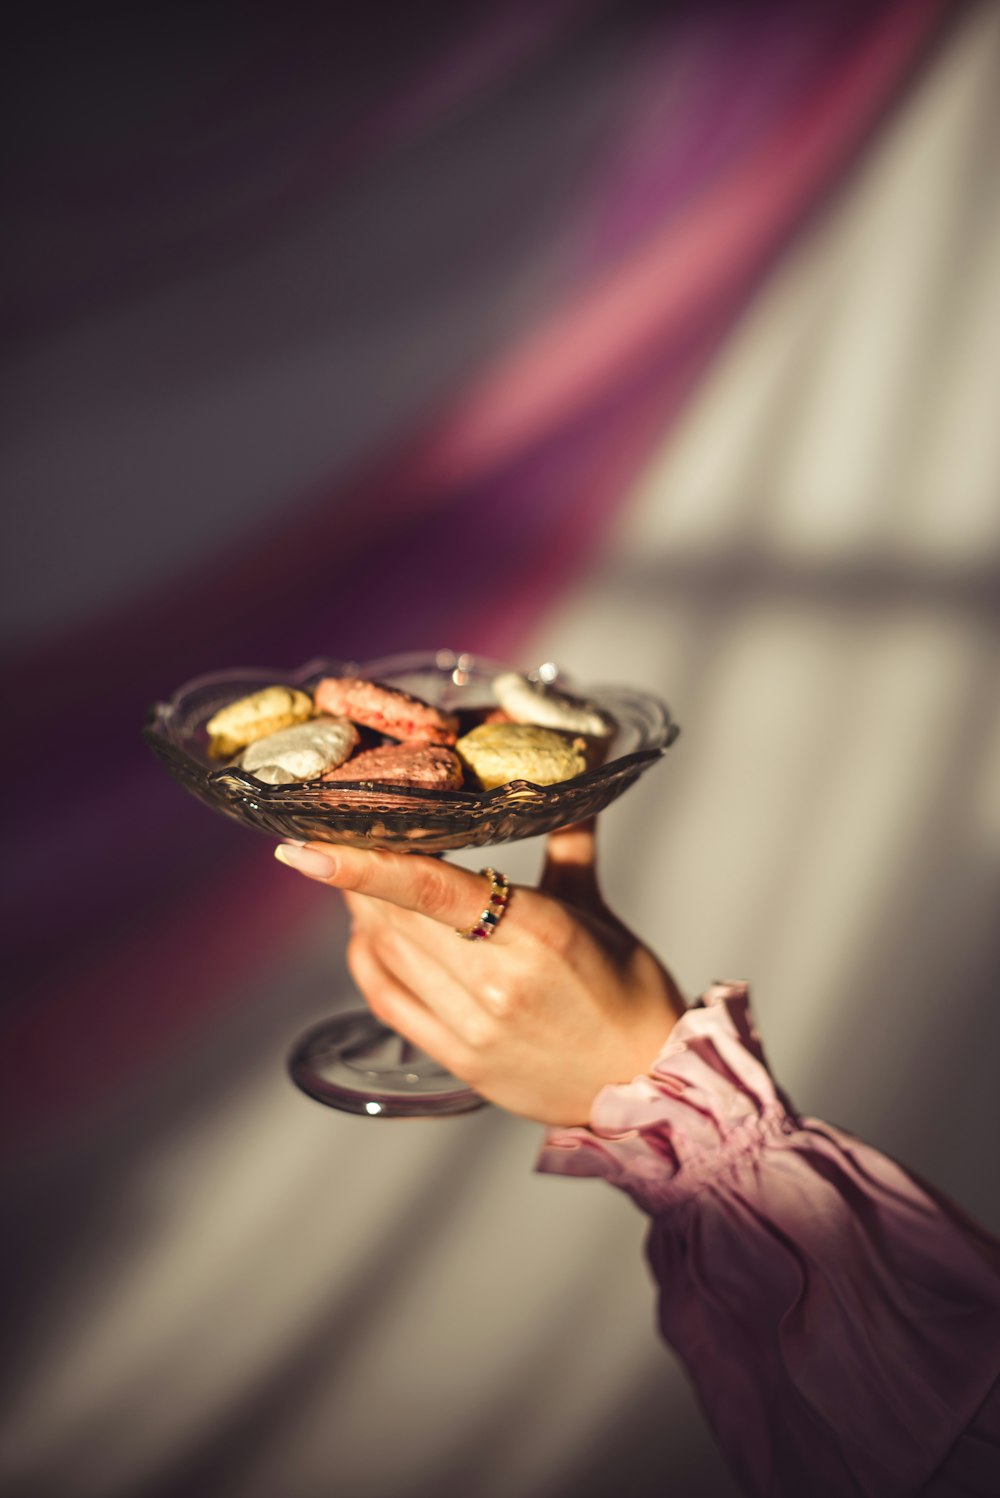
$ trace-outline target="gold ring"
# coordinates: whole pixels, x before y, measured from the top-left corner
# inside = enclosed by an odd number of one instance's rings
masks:
[[[506,876],[493,868],[485,868],[479,871],[490,883],[490,892],[486,907],[473,925],[465,929],[456,929],[456,934],[464,939],[472,941],[485,940],[491,936],[505,913],[510,897],[510,886]]]

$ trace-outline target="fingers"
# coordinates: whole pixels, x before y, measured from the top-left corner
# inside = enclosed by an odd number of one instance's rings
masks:
[[[406,970],[414,990],[459,1033],[471,1041],[478,1037],[483,1007],[493,1012],[497,1007],[494,996],[509,982],[506,959],[516,956],[526,936],[510,941],[511,951],[506,951],[501,929],[486,941],[470,942],[460,939],[454,931],[414,913],[372,898],[352,893],[346,896],[354,926],[364,931],[378,951],[388,939],[395,948],[404,943],[407,954]],[[460,992],[464,1008],[460,1019],[451,993]],[[511,918],[506,914],[501,925]]]
[[[408,910],[416,911],[452,928],[462,929],[476,923],[485,906],[483,876],[434,859],[412,854],[400,854],[315,843],[304,846],[281,844],[275,850],[275,857],[285,865],[331,887],[363,893]]]
[[[355,931],[347,947],[347,961],[350,972],[373,1012],[380,1020],[455,1074],[460,1075],[464,1057],[463,1049],[455,1036],[442,1021],[423,1004],[382,962],[369,938],[362,932]]]
[[[449,973],[458,985],[482,996],[494,980],[496,960],[502,956],[536,963],[543,954],[555,953],[571,961],[574,949],[580,947],[582,896],[577,902],[577,916],[569,903],[520,887],[515,888],[502,918],[489,940],[468,943],[453,934],[477,924],[486,906],[490,889],[481,875],[423,856],[372,851],[316,843],[303,846],[283,844],[274,851],[281,862],[352,897],[367,897],[384,905],[385,916],[421,950]],[[593,849],[592,831],[576,828],[573,841],[560,844],[555,861],[562,850],[567,851],[567,866],[563,871],[567,885],[594,890],[593,878],[586,875],[588,851]],[[599,897],[592,895],[593,908],[600,909]],[[423,997],[426,989],[418,983],[415,990]]]
[[[596,818],[592,818],[552,833],[548,838],[545,863],[539,887],[544,892],[571,905],[586,909],[599,909],[602,905],[596,870]]]
[[[404,940],[415,961],[418,955],[446,974],[470,1002],[494,1014],[506,1012],[513,994],[523,987],[526,972],[536,981],[550,968],[553,959],[588,963],[594,958],[581,915],[557,901],[520,887],[513,891],[509,905],[491,938],[476,942],[464,941],[451,929],[411,911],[351,891],[346,897],[353,920],[379,945],[387,930]],[[432,1007],[436,1006],[436,989],[425,982],[415,965],[413,987]],[[476,1022],[462,1025],[462,1034],[471,1039]]]
[[[441,927],[378,901],[352,894],[348,898],[355,931],[364,936],[375,956],[389,975],[424,1004],[452,1034],[468,1045],[477,1046],[484,1037],[486,1015],[475,994],[462,980],[463,973],[452,974],[439,960],[436,952],[413,938],[411,932],[449,935]]]

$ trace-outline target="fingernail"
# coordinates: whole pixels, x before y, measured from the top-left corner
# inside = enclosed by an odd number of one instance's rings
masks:
[[[286,865],[310,877],[318,879],[329,879],[336,873],[336,863],[332,858],[311,849],[281,844],[273,850],[276,859]]]

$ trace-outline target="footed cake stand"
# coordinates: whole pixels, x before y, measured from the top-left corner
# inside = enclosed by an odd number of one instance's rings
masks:
[[[168,702],[154,705],[143,735],[163,764],[184,788],[217,811],[273,837],[344,844],[372,849],[440,854],[460,848],[481,847],[544,834],[593,816],[612,802],[663,754],[679,733],[665,706],[647,694],[619,686],[578,689],[614,720],[617,728],[602,765],[564,782],[544,788],[519,779],[490,791],[422,790],[363,781],[270,786],[239,768],[219,768],[208,756],[207,720],[224,704],[274,683],[310,689],[324,676],[356,676],[397,686],[459,716],[464,730],[494,703],[492,678],[510,668],[474,655],[443,651],[392,656],[364,663],[317,659],[291,673],[243,668],[204,676],[183,685]],[[292,1079],[307,1095],[331,1107],[370,1116],[431,1116],[461,1112],[482,1105],[480,1096],[363,1009],[339,1015],[307,1031],[297,1042],[288,1061]],[[539,679],[575,690],[549,662],[533,673]]]

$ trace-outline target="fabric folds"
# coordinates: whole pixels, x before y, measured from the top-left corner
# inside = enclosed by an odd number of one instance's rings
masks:
[[[679,1021],[647,1077],[604,1089],[595,1101],[589,1127],[549,1131],[538,1167],[545,1172],[602,1176],[626,1191],[653,1220],[646,1248],[659,1288],[661,1330],[684,1361],[728,1458],[749,1492],[790,1497],[859,1494],[888,1498],[912,1494],[995,1494],[1000,1485],[1000,1245],[881,1153],[835,1127],[798,1115],[770,1077],[742,983],[718,983]]]

